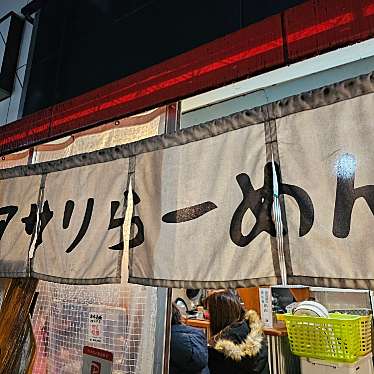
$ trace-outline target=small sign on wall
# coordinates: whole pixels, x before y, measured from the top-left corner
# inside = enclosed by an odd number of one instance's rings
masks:
[[[265,288],[259,288],[260,303],[261,319],[265,327],[269,327],[272,328],[273,326],[273,322],[272,301],[272,295],[270,286]]]
[[[92,347],[84,346],[83,351],[83,361],[82,374],[111,374],[113,365],[113,352],[106,351]]]
[[[91,312],[89,315],[88,334],[88,338],[89,342],[98,343],[102,343],[103,339],[103,326],[104,314],[100,313]]]

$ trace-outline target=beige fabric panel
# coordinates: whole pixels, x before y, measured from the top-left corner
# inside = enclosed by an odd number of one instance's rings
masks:
[[[0,276],[35,276],[44,279],[68,283],[93,283],[116,282],[120,280],[122,251],[108,249],[123,240],[126,230],[119,226],[109,230],[112,201],[120,201],[114,219],[123,218],[125,209],[124,192],[131,174],[134,191],[134,212],[131,226],[129,272],[131,282],[150,285],[176,287],[237,287],[276,283],[280,281],[277,248],[269,241],[275,230],[271,222],[272,182],[267,162],[273,159],[278,163],[282,182],[280,186],[280,203],[284,202],[283,221],[286,231],[283,237],[289,283],[350,287],[374,288],[374,254],[371,237],[374,220],[374,155],[372,148],[374,137],[372,114],[374,106],[374,77],[372,73],[219,119],[170,134],[119,145],[108,133],[102,134],[90,133],[90,142],[74,139],[68,150],[60,148],[48,155],[50,147],[37,149],[36,159],[46,162],[0,170],[0,209],[14,204],[19,208],[8,224],[7,210],[1,209],[0,230],[6,225],[0,244]],[[38,204],[42,219],[32,248],[37,246],[30,273],[28,267],[28,251],[32,237],[22,219],[29,217],[31,204]],[[92,216],[85,228],[83,224],[89,200],[92,204]],[[156,124],[144,137],[156,133]],[[256,233],[249,241],[248,236],[254,229]],[[70,206],[71,215],[65,214]]]
[[[289,282],[336,286],[355,286],[355,280],[359,280],[361,286],[371,287],[374,276],[374,243],[373,238],[374,217],[366,201],[370,201],[374,209],[374,154],[373,149],[374,139],[373,122],[374,94],[368,94],[326,106],[289,115],[277,120],[277,136],[282,178],[282,183],[299,186],[306,191],[312,200],[314,208],[314,222],[309,231],[300,235],[300,211],[295,198],[285,195],[286,212],[291,261],[293,273],[289,275]],[[352,198],[354,202],[352,210],[350,209]],[[362,189],[356,189],[363,186],[367,186]],[[350,210],[352,214],[349,220]]]
[[[28,235],[25,224],[22,220],[30,216],[32,204],[35,204],[35,209],[38,201],[41,176],[33,176],[29,177],[22,177],[6,180],[0,180],[0,233],[3,233],[0,239],[0,277],[23,277],[28,275],[28,256],[32,235],[33,226],[31,225],[31,231]]]
[[[43,242],[36,248],[32,267],[33,271],[39,277],[47,279],[50,277],[63,279],[65,283],[73,282],[77,280],[89,282],[98,281],[120,281],[120,267],[123,250],[109,249],[124,240],[122,226],[108,229],[111,218],[111,207],[112,201],[119,201],[114,218],[124,217],[125,207],[125,192],[127,188],[128,174],[128,159],[119,159],[112,162],[85,166],[48,174],[46,179],[43,197],[43,208],[48,201],[50,210],[53,211],[53,217],[45,227],[43,234]],[[66,204],[70,199],[70,208]],[[67,213],[70,209],[70,219]],[[63,226],[65,216],[65,228]],[[72,201],[74,205],[72,210]]]
[[[72,135],[63,139],[60,139],[50,143],[36,147],[36,153],[38,162],[57,160],[62,158],[112,147],[119,145],[139,141],[157,135],[160,127],[164,126],[164,110],[156,109],[150,119],[146,116],[134,116],[116,121],[119,125],[112,123],[103,125],[85,132]],[[126,126],[126,122],[135,121],[139,117],[139,122],[134,126]],[[146,122],[142,121],[143,117],[147,117]]]
[[[144,243],[130,250],[130,281],[161,286],[222,286],[223,282],[227,285],[250,285],[260,278],[266,283],[276,282],[269,236],[264,230],[252,242],[242,247],[234,243],[230,237],[230,225],[235,211],[243,200],[243,194],[236,179],[238,175],[245,173],[249,176],[255,190],[264,186],[264,167],[266,160],[264,126],[260,124],[246,127],[217,136],[162,150],[141,154],[136,157],[135,177],[133,181],[134,191],[141,201],[134,205],[134,216],[139,216],[144,225]],[[248,208],[241,225],[242,234],[247,235],[257,222],[254,215]],[[172,221],[172,212],[177,211],[178,223],[165,222],[167,214]],[[138,233],[134,224],[133,237]]]

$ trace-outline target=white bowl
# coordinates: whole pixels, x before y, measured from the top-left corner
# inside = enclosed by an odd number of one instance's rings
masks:
[[[293,314],[296,315],[306,315],[322,317],[328,317],[329,314],[328,311],[323,305],[313,301],[303,301],[294,309]]]

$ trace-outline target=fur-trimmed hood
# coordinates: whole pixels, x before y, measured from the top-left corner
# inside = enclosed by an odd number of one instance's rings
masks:
[[[213,348],[217,351],[222,353],[225,357],[230,358],[235,361],[240,361],[245,357],[255,357],[260,351],[262,346],[263,336],[263,325],[256,312],[251,310],[246,313],[244,321],[236,322],[227,327],[212,339],[215,341]]]

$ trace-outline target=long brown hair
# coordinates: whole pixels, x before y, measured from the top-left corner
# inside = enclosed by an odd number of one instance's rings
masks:
[[[175,302],[172,303],[171,318],[171,325],[176,325],[181,324],[181,320],[182,320],[181,314],[179,309]]]
[[[210,327],[211,335],[213,336],[217,334],[225,328],[234,322],[243,320],[245,315],[245,311],[240,302],[240,300],[234,292],[230,290],[224,290],[222,291],[214,292],[207,298],[206,302],[210,317]]]

